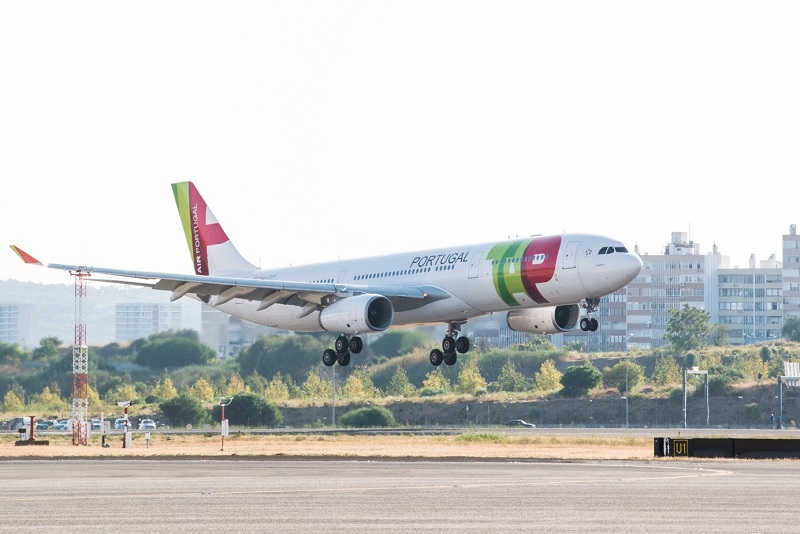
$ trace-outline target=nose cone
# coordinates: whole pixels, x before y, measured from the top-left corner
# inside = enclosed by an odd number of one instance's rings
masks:
[[[623,254],[622,261],[622,275],[626,277],[626,284],[629,283],[635,279],[641,271],[643,267],[643,263],[641,259],[637,254],[631,253]]]
[[[643,266],[642,260],[638,255],[630,253],[618,253],[613,255],[605,265],[601,267],[600,275],[597,279],[598,284],[595,288],[601,296],[612,293],[623,288],[637,277]]]

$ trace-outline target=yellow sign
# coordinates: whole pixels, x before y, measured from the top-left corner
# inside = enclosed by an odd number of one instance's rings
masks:
[[[688,449],[688,440],[673,440],[674,456],[689,456]]]

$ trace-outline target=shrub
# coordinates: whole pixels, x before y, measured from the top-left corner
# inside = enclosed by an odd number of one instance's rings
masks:
[[[340,425],[346,427],[366,428],[367,427],[386,427],[395,426],[396,422],[391,411],[386,408],[378,406],[370,406],[356,409],[346,413],[338,419]]]

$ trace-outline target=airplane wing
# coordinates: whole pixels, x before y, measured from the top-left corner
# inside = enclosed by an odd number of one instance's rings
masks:
[[[451,294],[436,286],[404,286],[332,284],[198,275],[190,275],[59,264],[43,263],[12,244],[11,249],[26,263],[72,272],[94,273],[123,278],[129,280],[105,279],[94,279],[97,281],[141,286],[171,292],[170,300],[174,301],[188,294],[193,294],[208,304],[219,305],[236,298],[260,302],[259,311],[276,304],[296,305],[305,308],[308,313],[333,302],[332,296],[342,297],[361,294],[375,294],[385,296],[394,304],[396,312],[418,308],[435,301],[449,298]],[[140,282],[134,280],[149,280]]]

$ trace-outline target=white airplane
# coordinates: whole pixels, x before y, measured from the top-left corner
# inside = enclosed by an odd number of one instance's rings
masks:
[[[583,331],[596,331],[598,324],[592,313],[596,311],[602,297],[623,288],[639,274],[643,261],[616,239],[590,234],[565,234],[527,238],[285,268],[261,269],[242,258],[192,182],[172,184],[195,273],[188,275],[57,264],[44,264],[12,244],[12,248],[24,262],[68,271],[103,274],[125,279],[102,280],[144,286],[171,292],[171,301],[188,295],[226,313],[261,325],[300,332],[327,331],[338,333],[333,349],[326,349],[321,357],[325,365],[348,365],[351,353],[359,353],[364,345],[360,335],[384,331],[391,326],[418,326],[444,322],[448,328],[441,347],[429,352],[432,365],[454,365],[458,353],[467,353],[470,339],[459,335],[462,326],[470,319],[498,312],[507,312],[507,324],[512,330],[540,334],[553,334],[573,330],[579,322]],[[587,311],[581,319],[581,308]]]

